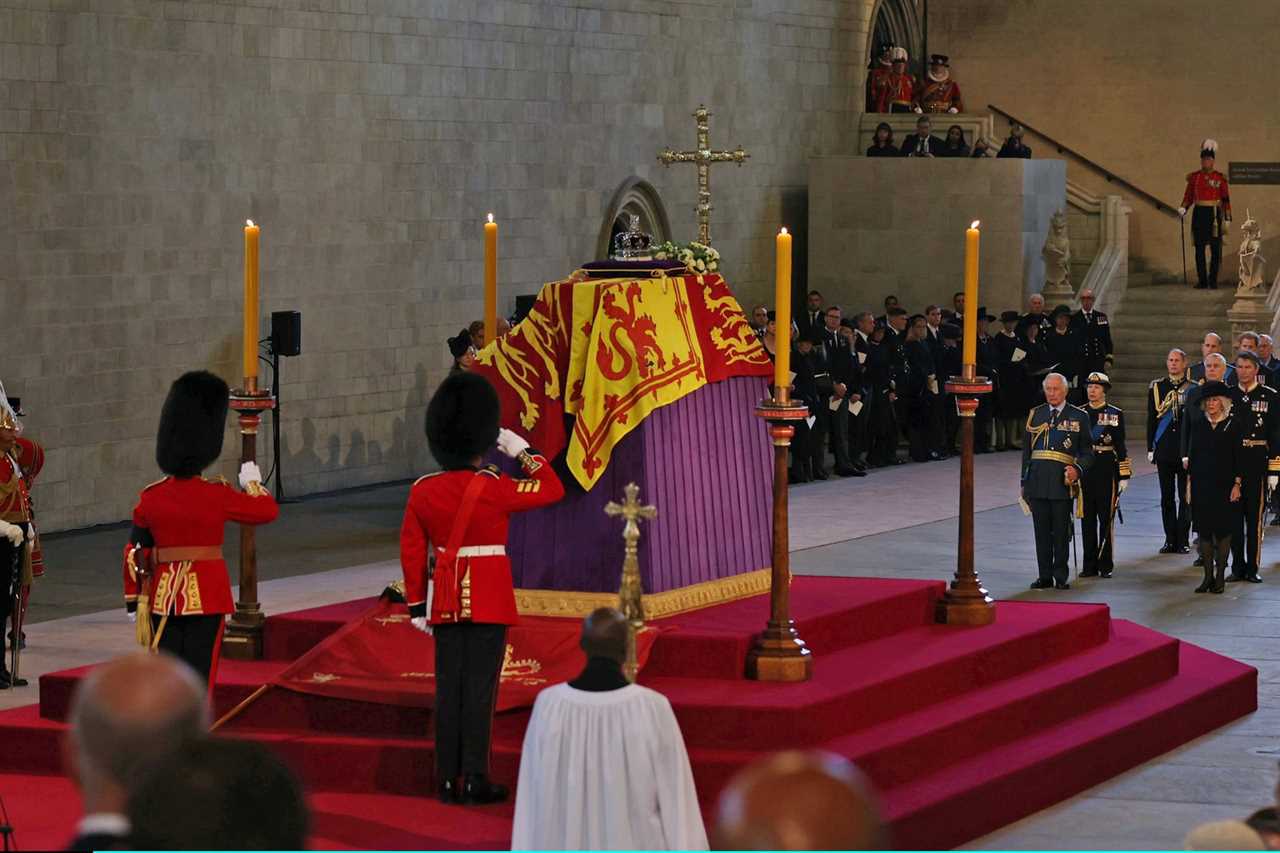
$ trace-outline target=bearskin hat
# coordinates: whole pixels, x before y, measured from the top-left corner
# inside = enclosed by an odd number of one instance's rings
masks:
[[[500,407],[496,392],[488,380],[478,374],[460,372],[448,376],[437,389],[426,408],[425,432],[431,454],[444,470],[457,470],[471,465],[475,457],[481,455],[494,446],[498,436]]]
[[[208,371],[193,371],[184,374],[172,384],[162,409],[156,442],[156,460],[159,467],[166,474],[178,477],[195,477],[219,458],[221,454],[229,405],[229,390],[226,382]]]

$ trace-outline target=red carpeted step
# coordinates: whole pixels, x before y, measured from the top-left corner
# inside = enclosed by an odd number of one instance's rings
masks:
[[[1046,727],[1036,734],[992,746],[980,754],[886,793],[882,800],[892,827],[894,846],[900,849],[938,849],[962,844],[1084,790],[1257,709],[1257,671],[1252,667],[1182,642],[1178,676],[1103,707]]]
[[[67,727],[62,723],[41,718],[37,703],[0,711],[0,769],[7,773],[63,774],[61,743]]]
[[[647,679],[645,683],[669,696],[687,741],[693,746],[766,749],[809,745],[901,716],[957,695],[1036,669],[1106,642],[1109,636],[1109,609],[1103,605],[1000,602],[995,624],[978,629],[936,625],[923,626],[816,658],[813,680],[798,685],[666,678]]]
[[[945,590],[945,584],[938,581],[879,579],[854,585],[845,578],[805,577],[791,587],[791,609],[803,640],[818,654],[830,653],[855,644],[874,640],[932,622],[934,605]],[[761,595],[690,613],[656,620],[649,624],[661,630],[644,669],[642,679],[669,676],[742,680],[745,669],[745,657],[755,636],[762,630],[769,617],[769,596]]]
[[[228,711],[262,685],[271,681],[285,668],[286,663],[278,661],[243,661],[223,659],[219,664],[214,696],[215,717]],[[44,674],[39,681],[40,714],[48,720],[66,720],[75,688],[92,667],[86,666]]]
[[[301,656],[342,626],[363,614],[373,607],[378,600],[376,596],[269,616],[264,627],[264,660],[292,661]]]

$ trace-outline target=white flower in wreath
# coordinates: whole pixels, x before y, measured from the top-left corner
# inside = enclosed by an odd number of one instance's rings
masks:
[[[709,262],[707,267],[708,271],[713,272],[718,271],[718,262],[714,260]]]
[[[707,267],[702,259],[697,259],[694,265],[695,269],[700,273],[704,273],[707,271]]]

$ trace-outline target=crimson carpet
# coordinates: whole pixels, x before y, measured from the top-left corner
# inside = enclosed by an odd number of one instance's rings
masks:
[[[769,614],[765,595],[663,620],[640,681],[670,697],[688,745],[704,810],[710,816],[715,796],[735,771],[764,752],[787,747],[820,747],[852,758],[876,783],[898,848],[947,848],[963,843],[1089,787],[1256,709],[1255,669],[1124,620],[1113,620],[1106,605],[1000,602],[996,624],[977,629],[933,625],[933,603],[945,588],[941,582],[798,577],[792,586],[792,611],[816,658],[813,681],[795,685],[759,684],[741,678],[746,651]],[[298,771],[312,792],[315,847],[484,848],[505,846],[509,838],[510,804],[461,813],[428,798],[432,757],[428,710],[301,694],[278,688],[269,691],[223,731],[267,743]],[[8,798],[17,780],[36,778],[40,785],[63,784],[57,742],[81,668],[45,675],[39,685],[40,704],[0,713],[0,790],[20,831],[29,817],[27,844],[62,842],[72,827],[24,813],[39,797]],[[224,712],[280,673],[290,662],[373,605],[373,598],[271,617],[266,626],[266,660],[223,663],[215,693],[217,711]],[[527,708],[500,714],[495,723],[492,772],[499,781],[515,782]]]

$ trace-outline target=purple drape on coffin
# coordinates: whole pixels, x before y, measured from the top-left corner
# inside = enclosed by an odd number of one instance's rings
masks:
[[[772,452],[764,423],[754,415],[755,406],[767,393],[767,383],[760,378],[738,377],[705,386],[671,404],[657,409],[615,447],[605,473],[589,492],[584,492],[558,459],[555,467],[566,485],[566,497],[555,506],[512,516],[507,544],[516,588],[617,592],[623,553],[622,520],[605,516],[604,507],[610,500],[621,500],[623,487],[630,481],[640,485],[640,500],[658,506],[658,517],[642,525],[640,556],[644,592],[655,593],[764,568],[770,565]],[[514,464],[503,458],[503,469],[515,472]]]

